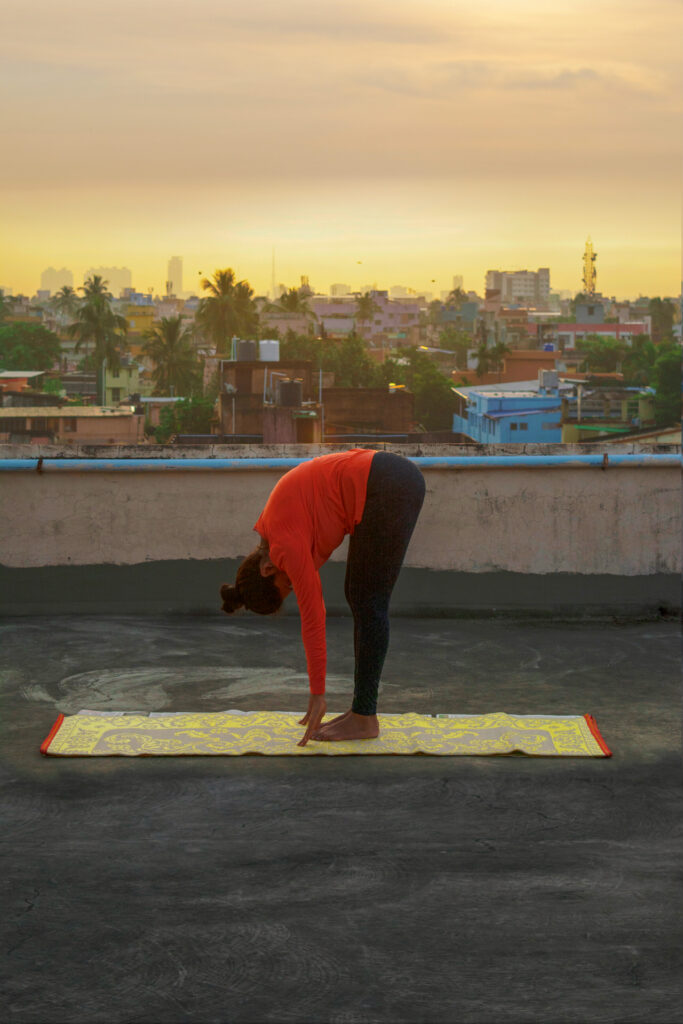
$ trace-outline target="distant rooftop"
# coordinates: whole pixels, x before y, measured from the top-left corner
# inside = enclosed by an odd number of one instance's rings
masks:
[[[133,412],[133,406],[116,407],[90,406],[80,406],[69,405],[65,406],[26,406],[0,407],[0,419],[7,418],[30,417],[52,418],[113,417],[130,416]]]
[[[44,374],[46,371],[15,370],[14,370],[4,370],[0,372],[0,378],[7,379],[26,378],[39,376]]]

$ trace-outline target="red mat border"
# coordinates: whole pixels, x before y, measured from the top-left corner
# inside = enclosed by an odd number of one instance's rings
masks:
[[[596,721],[592,715],[587,713],[583,716],[593,736],[607,758],[613,756],[612,752],[608,747],[601,734]]]
[[[47,754],[49,746],[57,733],[63,722],[65,717],[64,714],[60,713],[56,721],[52,727],[48,735],[41,745],[40,748],[40,753]]]

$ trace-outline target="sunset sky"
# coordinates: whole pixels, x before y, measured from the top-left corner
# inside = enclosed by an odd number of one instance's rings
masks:
[[[589,234],[598,253],[598,289],[616,297],[679,294],[681,275],[682,78],[680,44],[683,15],[679,0],[570,0],[562,5],[532,0],[423,0],[418,4],[394,0],[291,0],[121,0],[110,8],[77,0],[5,0],[0,58],[3,91],[2,230],[0,286],[33,294],[44,268],[67,266],[81,283],[84,270],[94,265],[128,265],[136,288],[163,291],[168,257],[183,255],[185,289],[217,268],[231,266],[261,294],[271,287],[271,251],[274,246],[277,280],[294,286],[305,273],[314,288],[326,292],[332,282],[446,290],[455,274],[483,295],[485,270],[550,267],[552,288],[579,290],[583,247]]]

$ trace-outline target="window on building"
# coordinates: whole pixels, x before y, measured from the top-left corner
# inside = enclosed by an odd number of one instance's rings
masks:
[[[517,430],[517,423],[515,422],[510,424],[510,429],[513,430]]]
[[[114,368],[112,372],[112,376],[115,378],[119,378],[120,374],[120,371],[118,367]]]
[[[519,425],[519,429],[522,430],[527,430],[528,428],[528,424],[526,423],[520,423]]]
[[[121,400],[121,388],[112,388],[112,402],[116,403]]]
[[[64,432],[76,432],[77,428],[77,421],[75,417],[65,417],[62,421],[62,428]]]

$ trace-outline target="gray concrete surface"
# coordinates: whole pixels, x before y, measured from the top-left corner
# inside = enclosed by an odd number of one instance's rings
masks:
[[[593,713],[615,755],[611,759],[441,758],[420,757],[344,758],[49,759],[37,751],[59,711],[306,708],[305,663],[297,618],[222,618],[61,617],[7,620],[2,627],[2,750],[0,803],[5,890],[2,1020],[20,1024],[141,1024],[299,1022],[342,1024],[626,1022],[683,1022],[681,1005],[679,624],[615,624],[396,619],[381,694],[380,711]],[[339,617],[328,621],[329,710],[348,707],[352,667],[351,620]],[[281,689],[273,669],[302,675]]]

